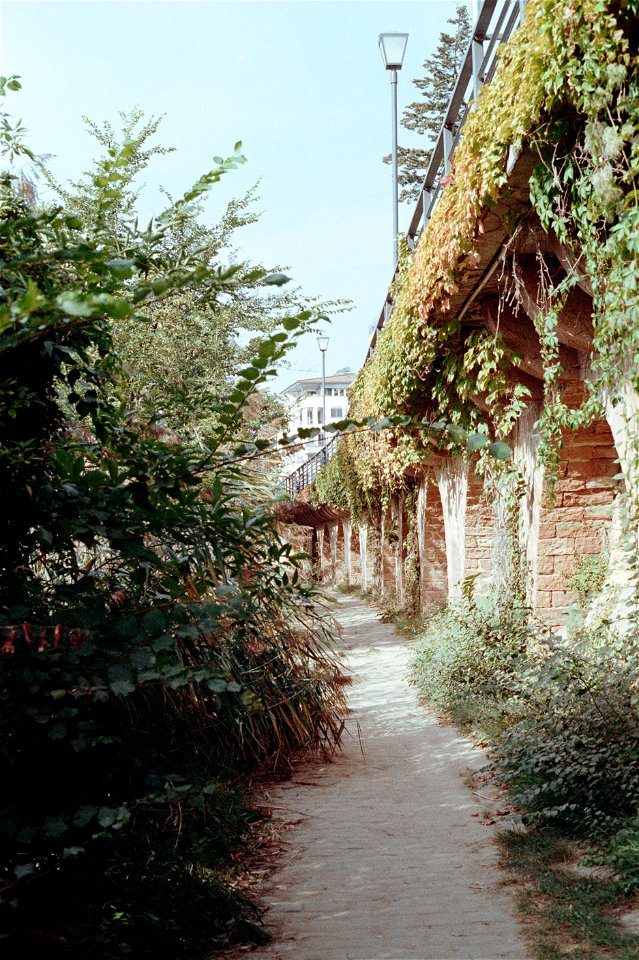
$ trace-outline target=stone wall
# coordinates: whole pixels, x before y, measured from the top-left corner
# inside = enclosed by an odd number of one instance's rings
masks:
[[[407,494],[394,496],[385,509],[364,518],[357,527],[348,516],[322,526],[314,533],[317,554],[316,575],[327,582],[360,586],[389,606],[406,605],[422,611],[459,595],[464,579],[473,577],[477,592],[494,593],[508,577],[509,557],[504,545],[508,525],[513,528],[513,514],[508,512],[493,490],[486,488],[472,461],[441,458],[410,483]],[[519,545],[521,563],[527,582],[527,599],[533,609],[550,627],[560,627],[577,597],[570,585],[582,558],[610,554],[615,504],[624,485],[619,476],[618,450],[606,419],[575,431],[566,430],[562,436],[561,458],[553,488],[544,482],[543,471],[537,461],[535,424],[540,408],[532,404],[529,416],[523,415],[512,444],[523,486],[514,516],[513,541]],[[408,570],[409,557],[414,569]]]

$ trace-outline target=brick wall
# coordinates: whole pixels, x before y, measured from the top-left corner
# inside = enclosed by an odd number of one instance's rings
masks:
[[[547,496],[542,501],[539,532],[538,570],[537,589],[533,604],[549,625],[558,626],[565,620],[566,607],[576,599],[567,582],[576,571],[576,557],[602,554],[607,549],[613,503],[621,484],[612,478],[620,471],[616,461],[617,454],[610,429],[605,421],[598,421],[590,427],[574,431],[565,431],[554,501]]]
[[[493,547],[495,520],[493,506],[484,492],[482,480],[474,476],[472,466],[468,481],[465,533],[465,555],[464,576],[491,574],[492,567]]]

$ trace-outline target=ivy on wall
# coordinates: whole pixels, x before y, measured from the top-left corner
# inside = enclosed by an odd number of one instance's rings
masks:
[[[602,390],[615,391],[620,369],[639,389],[639,291],[639,207],[637,203],[639,164],[639,0],[623,0],[613,5],[600,0],[529,0],[522,25],[504,48],[493,81],[484,87],[466,124],[442,197],[412,257],[405,250],[393,314],[378,339],[376,352],[360,373],[351,391],[351,411],[355,417],[385,416],[398,413],[439,418],[459,427],[459,438],[447,431],[441,445],[417,431],[393,430],[371,435],[360,434],[346,439],[359,490],[369,496],[401,486],[406,470],[427,460],[433,446],[448,449],[465,442],[467,430],[506,438],[527,403],[529,392],[511,373],[521,359],[487,331],[463,330],[459,317],[446,311],[464,269],[471,265],[487,211],[497,203],[507,183],[506,157],[526,144],[541,158],[531,178],[531,205],[543,226],[575,253],[580,267],[547,291],[546,300],[535,320],[545,369],[545,401],[540,423],[543,457],[548,468],[556,464],[562,429],[586,425],[601,408]],[[588,396],[577,410],[566,405],[561,397],[557,316],[570,287],[586,279],[593,292],[594,354]],[[332,484],[343,458],[332,469]]]

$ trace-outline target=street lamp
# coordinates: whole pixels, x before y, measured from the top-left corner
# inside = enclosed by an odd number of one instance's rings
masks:
[[[318,336],[317,339],[318,346],[322,355],[322,391],[323,413],[322,427],[325,435],[326,415],[326,387],[325,382],[326,378],[325,373],[325,359],[329,341],[328,336]],[[320,433],[319,437],[320,443],[322,439],[322,433]]]
[[[393,250],[394,266],[397,265],[399,252],[398,203],[397,111],[397,72],[402,68],[408,37],[407,33],[384,33],[379,35],[379,47],[386,70],[391,71],[392,115],[392,175],[393,197]]]

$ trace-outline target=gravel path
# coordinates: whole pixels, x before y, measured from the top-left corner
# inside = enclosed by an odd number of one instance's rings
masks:
[[[528,956],[515,922],[512,897],[501,885],[491,833],[496,827],[481,824],[487,805],[465,785],[464,775],[484,762],[482,754],[452,728],[439,725],[435,716],[420,707],[405,679],[409,653],[407,644],[390,625],[378,622],[376,612],[351,597],[339,600],[335,615],[344,628],[344,641],[354,681],[350,691],[351,712],[343,751],[331,765],[307,765],[296,772],[294,780],[272,788],[273,802],[284,807],[290,826],[288,851],[281,866],[270,877],[262,899],[268,904],[267,925],[274,937],[274,942],[250,955],[266,960],[523,960]]]

